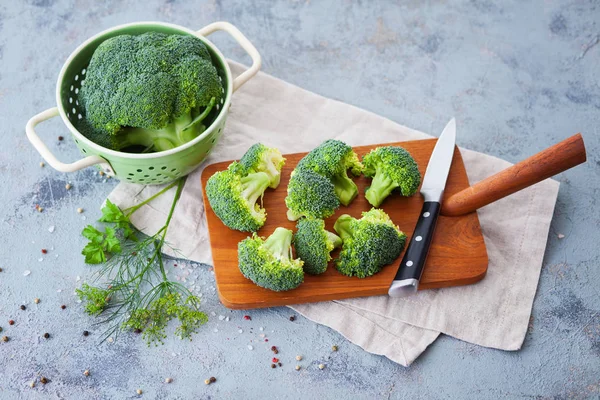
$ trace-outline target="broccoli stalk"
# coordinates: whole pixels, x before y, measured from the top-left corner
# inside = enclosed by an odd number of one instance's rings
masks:
[[[270,183],[269,177],[266,173],[260,172],[253,173],[241,178],[242,190],[241,196],[249,206],[253,217],[257,219],[265,216],[264,210],[259,207],[257,203],[258,198],[263,196],[265,191]]]
[[[291,244],[293,235],[292,231],[284,228],[279,227],[265,240],[255,234],[241,241],[238,245],[238,264],[241,273],[256,284],[261,287],[275,291],[282,291],[294,289],[302,283],[304,278],[303,261],[298,259],[293,259]]]
[[[379,207],[383,201],[390,195],[392,191],[398,187],[397,185],[389,176],[382,173],[376,173],[372,180],[371,185],[366,189],[365,196],[369,203],[375,207]]]
[[[142,146],[147,149],[151,149],[156,152],[168,150],[178,147],[194,139],[206,130],[206,125],[201,123],[209,114],[216,102],[216,98],[213,97],[206,108],[196,117],[192,119],[192,112],[184,114],[173,119],[173,121],[163,128],[159,129],[135,128],[122,128],[114,137],[112,146],[121,149],[125,149],[132,146]]]
[[[333,246],[332,250],[336,248],[341,246],[343,242],[342,238],[329,231],[325,231],[327,238],[328,242]]]
[[[355,199],[358,194],[358,189],[356,184],[350,179],[345,171],[344,172],[331,178],[334,188],[336,194],[339,199],[341,204],[348,205]]]
[[[292,253],[292,249],[291,245],[293,236],[290,230],[283,228],[279,227],[264,241],[263,248],[270,252],[277,260],[284,262],[288,262],[293,258]]]
[[[347,214],[342,214],[336,221],[334,225],[334,229],[338,234],[342,241],[342,242],[352,237],[352,232],[350,228],[351,223],[357,219]]]

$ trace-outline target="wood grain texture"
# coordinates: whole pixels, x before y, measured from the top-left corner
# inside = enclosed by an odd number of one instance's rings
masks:
[[[228,308],[245,309],[285,305],[386,294],[398,268],[402,255],[393,263],[383,268],[381,272],[368,278],[347,277],[338,273],[332,261],[324,274],[316,276],[306,275],[304,283],[294,290],[283,292],[275,292],[258,287],[240,273],[237,263],[237,243],[250,235],[245,232],[234,231],[224,226],[212,210],[203,191],[216,280],[220,300]],[[440,216],[419,288],[420,290],[472,284],[480,280],[486,275],[488,263],[487,254],[477,214],[473,212],[460,217]],[[267,222],[258,233],[262,236],[268,236],[279,226],[295,230],[295,222],[287,221],[285,201],[286,190],[290,174],[297,163],[306,153],[284,155],[287,160],[282,172],[281,184],[276,190],[267,189],[263,203],[268,213]],[[420,194],[407,198],[394,194],[384,201],[381,208],[386,211],[397,225],[411,238],[423,201]],[[386,145],[399,145],[408,150],[418,163],[420,172],[423,176],[437,139],[413,141],[356,147],[355,150],[361,157],[375,147]],[[470,186],[460,152],[456,147],[444,197],[448,197]],[[339,216],[346,213],[359,218],[362,212],[371,209],[363,194],[370,180],[362,176],[355,179],[359,189],[359,197],[349,206],[340,208],[334,215],[326,220],[326,228],[333,231],[333,224]],[[202,174],[202,188],[213,173],[224,169],[229,165],[230,161],[207,165]],[[334,250],[333,257],[338,255]]]
[[[449,216],[459,216],[473,211],[493,202],[555,175],[582,163],[586,161],[586,151],[581,134],[577,134],[554,145],[549,148],[530,157],[451,196],[442,206],[442,214]]]

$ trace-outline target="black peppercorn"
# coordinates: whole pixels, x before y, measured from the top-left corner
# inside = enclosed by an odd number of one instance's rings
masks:
[[[50,338],[50,334],[48,333],[44,333],[44,338],[49,339]]]

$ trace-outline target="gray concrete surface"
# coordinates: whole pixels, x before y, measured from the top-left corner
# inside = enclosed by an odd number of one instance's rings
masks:
[[[131,2],[78,0],[3,1],[0,6],[0,124],[3,143],[0,147],[0,268],[0,326],[11,341],[0,344],[0,399],[31,398],[107,399],[112,398],[259,398],[386,399],[599,398],[600,390],[599,198],[600,194],[600,3],[592,0],[486,1],[232,1],[152,0]],[[516,162],[578,131],[584,132],[590,162],[556,177],[562,182],[529,332],[522,350],[510,353],[478,347],[443,336],[408,369],[352,345],[335,332],[299,317],[291,323],[287,307],[250,312],[253,321],[243,321],[244,312],[227,310],[218,303],[209,266],[180,264],[176,270],[183,275],[189,267],[200,284],[207,312],[216,314],[191,343],[170,338],[163,347],[149,348],[134,335],[123,335],[114,343],[96,344],[101,328],[85,315],[72,292],[92,271],[78,254],[85,241],[78,235],[83,226],[99,216],[99,205],[116,183],[102,179],[90,169],[67,175],[39,165],[41,159],[25,139],[24,126],[29,116],[54,105],[55,80],[64,61],[78,44],[98,31],[135,20],[163,20],[197,29],[214,20],[231,20],[257,45],[264,59],[264,71],[315,92],[368,109],[411,127],[433,134],[453,114],[460,122],[459,145]],[[58,143],[57,135],[69,135],[58,119],[39,127],[51,149],[66,161],[79,158],[71,139]],[[244,63],[243,53],[224,34],[213,37],[225,54]],[[271,352],[258,336],[262,332],[279,348],[283,368],[270,369]],[[31,388],[28,383],[44,374],[51,382]],[[296,353],[304,355],[301,372],[294,371]],[[203,382],[210,375],[218,380],[208,387]],[[33,209],[37,202],[45,208],[42,214]],[[315,367],[321,361],[328,365],[322,372]],[[332,344],[340,346],[337,354],[329,351]],[[81,335],[85,328],[93,333],[87,338]],[[69,192],[63,188],[68,181],[74,186]],[[220,321],[218,315],[229,316],[231,321]]]

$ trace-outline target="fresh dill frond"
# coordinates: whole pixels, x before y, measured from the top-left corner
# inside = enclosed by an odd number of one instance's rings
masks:
[[[176,319],[180,324],[175,331],[176,336],[189,339],[208,318],[200,309],[200,300],[181,284],[169,280],[166,273],[162,251],[169,226],[176,205],[180,196],[186,178],[182,178],[143,202],[123,211],[108,200],[102,210],[103,215],[100,221],[113,226],[107,226],[103,232],[92,226],[87,226],[81,234],[90,240],[83,252],[86,257],[86,262],[92,264],[103,264],[94,277],[95,286],[84,284],[75,292],[84,303],[84,308],[87,313],[100,319],[100,323],[108,325],[102,340],[123,331],[132,330],[140,332],[148,344],[161,344],[166,337],[166,329],[170,321]],[[165,223],[154,235],[148,236],[136,229],[130,222],[129,217],[142,206],[164,193],[177,184],[176,193]]]

